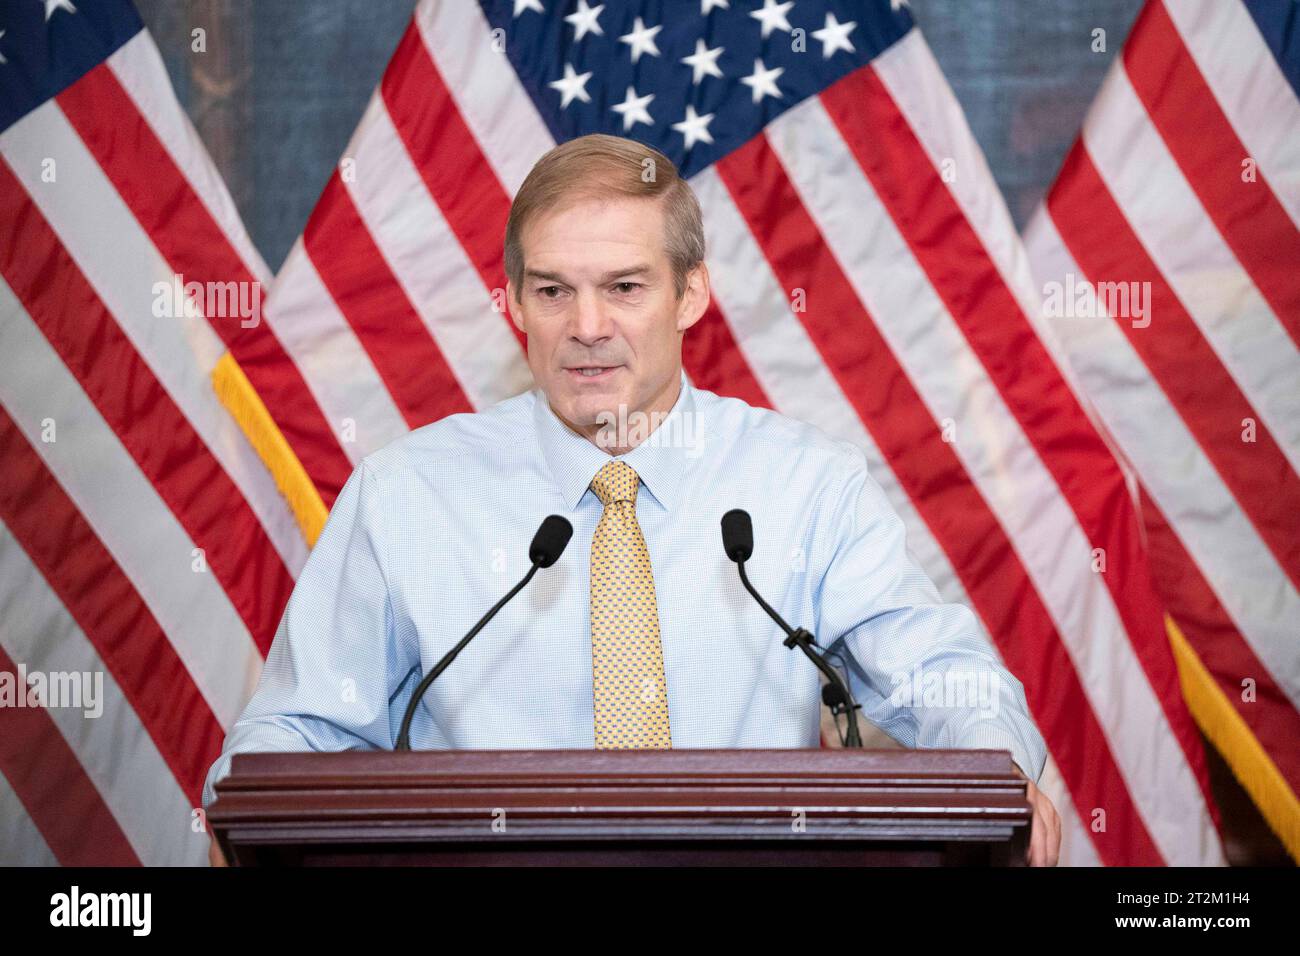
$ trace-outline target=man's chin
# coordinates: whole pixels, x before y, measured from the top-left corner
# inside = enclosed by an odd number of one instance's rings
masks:
[[[606,401],[593,401],[590,397],[574,406],[574,417],[570,419],[574,424],[585,429],[589,429],[605,425],[617,420],[619,403],[616,396],[612,396]]]
[[[585,432],[616,422],[621,399],[616,391],[611,390],[606,394],[588,394],[576,397],[568,396],[566,401],[552,405],[558,414],[573,428]]]
[[[596,416],[604,412],[616,411],[620,404],[625,402],[630,379],[625,366],[615,366],[595,376],[585,376],[568,369],[563,369],[555,383],[561,402],[574,413],[568,420],[576,424],[579,417],[584,425],[596,424]]]

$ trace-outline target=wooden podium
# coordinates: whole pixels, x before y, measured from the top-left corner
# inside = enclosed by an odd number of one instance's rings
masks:
[[[1022,865],[1032,818],[1024,779],[1014,771],[1009,752],[994,750],[675,750],[660,751],[596,751],[592,750],[276,753],[236,755],[208,814],[209,825],[232,865]]]

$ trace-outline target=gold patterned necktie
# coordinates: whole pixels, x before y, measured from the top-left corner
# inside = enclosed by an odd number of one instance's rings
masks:
[[[663,659],[652,569],[648,551],[637,520],[635,505],[640,476],[623,461],[611,460],[600,469],[590,486],[605,508],[593,537],[591,552],[590,601],[593,671],[595,747],[599,749],[671,748],[671,739]]]

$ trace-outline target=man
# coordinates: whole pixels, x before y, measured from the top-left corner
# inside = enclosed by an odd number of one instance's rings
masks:
[[[1029,862],[1055,865],[1060,837],[1057,813],[1035,785],[1045,761],[1044,741],[1028,715],[1021,684],[999,664],[967,608],[944,603],[906,552],[903,526],[867,470],[861,450],[793,419],[691,387],[681,369],[682,338],[706,310],[710,294],[699,205],[666,156],[633,141],[603,135],[582,137],[555,148],[537,163],[514,199],[505,236],[506,292],[516,325],[524,332],[536,389],[476,414],[455,415],[413,432],[364,460],[342,490],[287,606],[257,690],[207,777],[205,805],[236,752],[392,748],[413,687],[423,675],[525,571],[528,542],[545,515],[564,514],[575,528],[571,545],[499,614],[424,695],[412,728],[411,748],[812,747],[819,741],[819,673],[804,657],[783,647],[779,630],[745,591],[721,544],[720,517],[735,507],[753,515],[755,546],[746,568],[755,586],[784,617],[813,631],[820,645],[840,652],[864,715],[906,746],[1008,749],[1025,776],[1034,810]],[[918,675],[953,677],[986,693],[960,706],[910,698]]]

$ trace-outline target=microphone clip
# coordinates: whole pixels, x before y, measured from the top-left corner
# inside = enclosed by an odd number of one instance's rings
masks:
[[[815,638],[812,633],[801,627],[797,627],[783,640],[783,645],[789,649],[793,649],[799,647],[804,649],[817,647]]]
[[[822,687],[821,695],[823,703],[834,717],[844,714],[861,710],[861,705],[852,700],[843,684],[839,681],[828,681]],[[824,659],[824,655],[816,641],[815,635],[801,627],[796,627],[783,641],[783,645],[791,650],[797,648],[810,656],[814,654]]]

